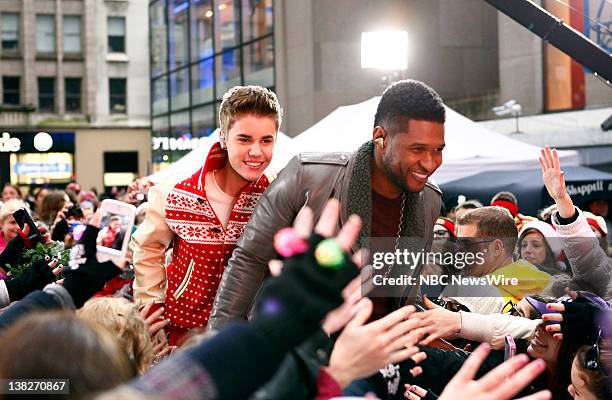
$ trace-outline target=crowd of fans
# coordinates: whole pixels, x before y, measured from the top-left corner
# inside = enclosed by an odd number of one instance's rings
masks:
[[[97,259],[97,245],[120,249],[124,239],[134,233],[122,231],[120,220],[110,217],[107,226],[101,228],[100,202],[107,197],[136,205],[136,228],[147,216],[147,190],[153,185],[142,178],[125,189],[100,196],[72,182],[63,190],[40,187],[23,196],[19,187],[5,184],[0,209],[0,341],[0,379],[69,379],[70,398],[129,399],[331,399],[342,395],[373,399],[470,399],[504,400],[521,396],[523,400],[566,399],[604,400],[612,397],[612,332],[609,235],[607,223],[607,202],[598,200],[577,207],[567,192],[556,151],[545,148],[540,158],[544,185],[554,202],[537,217],[520,214],[520,202],[512,192],[503,191],[488,199],[467,199],[440,216],[434,225],[431,252],[487,253],[486,260],[466,270],[447,260],[419,266],[420,276],[514,277],[517,282],[458,288],[444,283],[420,285],[415,296],[388,313],[376,314],[380,299],[369,297],[373,272],[364,251],[357,249],[363,220],[355,215],[344,220],[340,231],[336,229],[342,219],[340,201],[329,199],[315,222],[314,211],[306,206],[292,224],[305,246],[299,251],[290,252],[270,263],[270,275],[262,289],[249,322],[227,324],[217,331],[190,330],[178,346],[170,343],[166,330],[170,323],[159,304],[140,304],[133,296],[134,273],[130,251],[117,263]],[[38,233],[18,223],[13,213],[25,208],[38,226]],[[384,150],[384,140],[375,144]],[[8,396],[6,386],[0,396]]]
[[[12,214],[22,207],[30,211],[43,234],[44,247],[60,241],[64,250],[79,244],[85,248],[80,267],[74,271],[48,255],[18,276],[3,268],[3,312],[0,316],[0,377],[5,378],[69,378],[73,398],[168,398],[329,398],[338,386],[346,394],[373,398],[446,399],[466,398],[509,399],[520,393],[531,399],[556,398],[609,399],[610,310],[610,261],[605,218],[564,203],[570,197],[555,192],[555,179],[547,180],[544,168],[544,180],[556,204],[541,219],[520,215],[518,199],[509,191],[496,194],[487,208],[478,200],[465,200],[436,221],[433,250],[465,245],[461,227],[473,222],[480,227],[477,238],[497,238],[483,224],[499,225],[500,219],[516,231],[512,262],[519,258],[550,278],[540,294],[522,297],[516,294],[497,310],[460,296],[423,297],[417,308],[408,305],[376,321],[371,321],[372,301],[362,297],[356,266],[348,260],[343,273],[330,279],[329,270],[309,268],[315,259],[294,256],[284,261],[291,266],[266,288],[259,305],[267,298],[282,299],[288,307],[279,314],[267,313],[265,305],[251,324],[228,327],[220,332],[194,335],[179,349],[169,345],[163,329],[169,321],[158,318],[164,312],[132,302],[129,254],[122,266],[96,261],[95,246],[105,241],[111,247],[119,230],[110,223],[105,232],[99,232],[98,197],[94,192],[83,192],[75,182],[64,190],[40,188],[23,199],[18,187],[7,183],[2,192],[0,247],[3,266],[19,263],[24,251],[33,245],[21,231]],[[303,366],[311,376],[296,382],[274,373],[293,361],[285,353],[308,351],[300,348],[311,339],[327,312],[321,336],[329,343],[330,358],[327,366]],[[145,217],[147,181],[135,182],[119,199],[138,206],[137,225]],[[505,335],[513,335],[518,356],[504,362]],[[74,225],[86,225],[85,232],[76,240]],[[453,266],[429,266],[451,272]],[[304,278],[304,271],[314,275],[312,280]]]

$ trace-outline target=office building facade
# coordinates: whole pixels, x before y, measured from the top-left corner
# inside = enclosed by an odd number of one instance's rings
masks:
[[[146,174],[150,155],[149,77],[147,0],[0,0],[0,128],[2,137],[20,145],[0,148],[1,182],[9,181],[23,186],[43,184],[62,185],[75,178],[86,190],[93,187],[100,191],[113,186],[123,186],[136,176]],[[40,137],[51,138],[50,147],[40,146]],[[41,131],[50,135],[38,136],[38,147],[35,139]]]

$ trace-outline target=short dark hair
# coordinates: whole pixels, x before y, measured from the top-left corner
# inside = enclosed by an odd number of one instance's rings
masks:
[[[462,216],[457,222],[458,225],[476,225],[479,238],[492,239],[499,239],[503,242],[507,254],[511,255],[514,251],[518,238],[516,225],[512,216],[507,209],[497,206],[489,206],[485,207],[477,208]]]
[[[374,127],[381,126],[394,131],[401,125],[412,119],[432,122],[445,123],[445,108],[442,99],[433,89],[422,82],[415,80],[403,80],[394,83],[385,90],[378,105],[375,117]]]
[[[281,124],[283,111],[275,93],[268,89],[260,86],[252,85],[246,86],[236,86],[227,91],[224,95],[219,110],[219,123],[222,133],[227,135],[238,117],[245,114],[251,114],[262,117],[270,117],[274,119],[278,131]]]

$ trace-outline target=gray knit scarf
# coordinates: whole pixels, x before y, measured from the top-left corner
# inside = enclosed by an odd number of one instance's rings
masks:
[[[363,226],[359,238],[359,243],[363,243],[370,235],[371,229],[372,207],[371,184],[371,161],[373,157],[374,146],[373,141],[368,141],[361,146],[354,155],[355,159],[352,171],[350,171],[350,177],[348,193],[347,215],[356,214],[362,218],[363,222]],[[417,193],[405,192],[406,198],[404,209],[403,219],[401,222],[401,236],[405,237],[420,238],[424,237],[424,209],[422,197],[422,193]]]

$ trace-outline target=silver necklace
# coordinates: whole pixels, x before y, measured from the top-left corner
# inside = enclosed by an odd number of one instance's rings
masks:
[[[401,206],[400,215],[395,243],[394,248],[394,253],[398,251],[399,241],[401,236],[402,224],[404,217],[404,211],[406,199],[406,195],[405,192],[402,192],[402,202]],[[390,273],[394,265],[390,265],[387,269],[387,270],[383,276],[383,278],[387,278]]]

